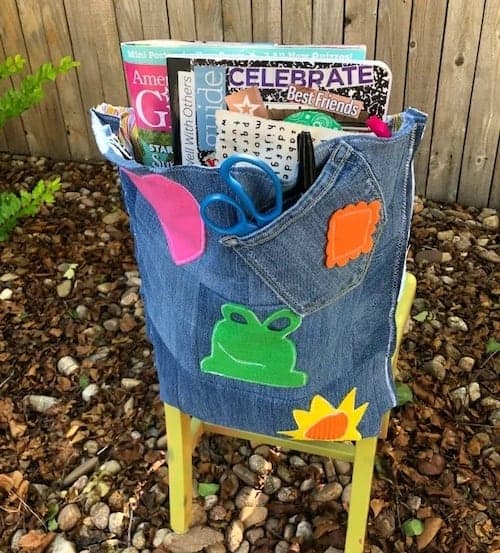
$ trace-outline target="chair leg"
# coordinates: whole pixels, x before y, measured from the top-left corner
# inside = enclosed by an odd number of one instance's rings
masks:
[[[187,533],[191,519],[192,509],[192,449],[191,426],[191,417],[174,407],[165,404],[165,415],[167,432],[168,452],[169,485],[170,524],[173,531],[177,533]]]
[[[349,508],[346,541],[345,544],[345,553],[362,553],[364,548],[364,544],[367,527],[367,522],[375,457],[376,451],[377,441],[376,437],[362,439],[355,444],[355,454],[353,466],[351,499]]]

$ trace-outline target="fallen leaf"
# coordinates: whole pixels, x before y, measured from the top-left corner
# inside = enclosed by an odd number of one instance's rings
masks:
[[[18,543],[19,547],[23,549],[32,553],[43,553],[51,543],[55,537],[55,533],[45,533],[38,530],[31,530],[26,534],[21,537]]]
[[[379,499],[375,498],[370,501],[370,506],[372,510],[374,517],[377,517],[378,515],[388,504],[386,501]]]
[[[417,538],[417,547],[419,551],[423,550],[424,548],[428,546],[437,534],[443,523],[442,519],[438,517],[432,517],[424,520],[424,529],[422,533]]]

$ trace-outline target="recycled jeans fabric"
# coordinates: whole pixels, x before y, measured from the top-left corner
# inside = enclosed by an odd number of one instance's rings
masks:
[[[353,388],[357,389],[356,406],[369,402],[358,428],[363,437],[378,435],[382,415],[396,404],[391,369],[391,359],[395,344],[395,309],[402,279],[411,220],[413,196],[413,159],[425,127],[426,115],[412,108],[390,120],[403,122],[388,140],[366,135],[353,135],[323,143],[316,149],[316,159],[323,168],[315,182],[299,200],[268,225],[245,236],[219,236],[207,230],[205,253],[193,262],[180,266],[173,264],[157,215],[124,172],[120,172],[124,200],[129,216],[141,278],[141,291],[145,307],[147,333],[153,345],[161,400],[201,419],[222,425],[270,435],[297,427],[292,412],[296,409],[307,410],[313,397],[318,394],[336,407]],[[308,374],[307,384],[297,387],[276,387],[247,382],[201,371],[200,362],[210,354],[213,328],[221,318],[221,306],[228,303],[240,304],[251,310],[261,321],[279,309],[288,308],[300,316],[301,322],[290,337],[296,347],[296,368]],[[325,230],[332,214],[350,204],[380,202],[380,219],[374,232],[372,249],[343,266],[326,269],[324,259]],[[143,175],[151,171],[162,174],[186,187],[198,201],[211,192],[229,192],[216,167],[180,166],[153,170],[121,157],[101,144],[96,136],[102,153],[121,168]],[[260,173],[249,167],[239,171],[237,176],[260,205],[270,201]],[[230,223],[231,214],[222,205],[216,216]],[[95,134],[101,133],[94,113],[93,124]]]

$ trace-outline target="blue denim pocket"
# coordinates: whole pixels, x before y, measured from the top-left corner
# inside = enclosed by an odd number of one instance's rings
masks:
[[[366,273],[386,219],[385,206],[381,188],[364,157],[347,143],[341,141],[336,143],[318,179],[299,201],[269,225],[243,237],[226,236],[220,242],[234,250],[273,291],[288,306],[301,315],[307,315],[332,303],[361,283]],[[343,266],[328,268],[325,263],[325,252],[329,219],[337,211],[360,202],[370,203],[376,201],[380,204],[379,220],[371,237],[373,244],[369,252],[360,254]]]

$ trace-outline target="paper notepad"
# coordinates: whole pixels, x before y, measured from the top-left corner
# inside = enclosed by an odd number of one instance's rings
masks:
[[[310,132],[314,145],[333,138],[353,134],[353,132],[336,130],[319,127],[308,126],[277,120],[266,119],[223,110],[217,110],[216,117],[217,134],[215,156],[218,164],[233,153],[243,153],[255,156],[267,162],[283,182],[285,187],[294,183],[297,177],[298,169],[297,140],[298,134],[304,131]]]

